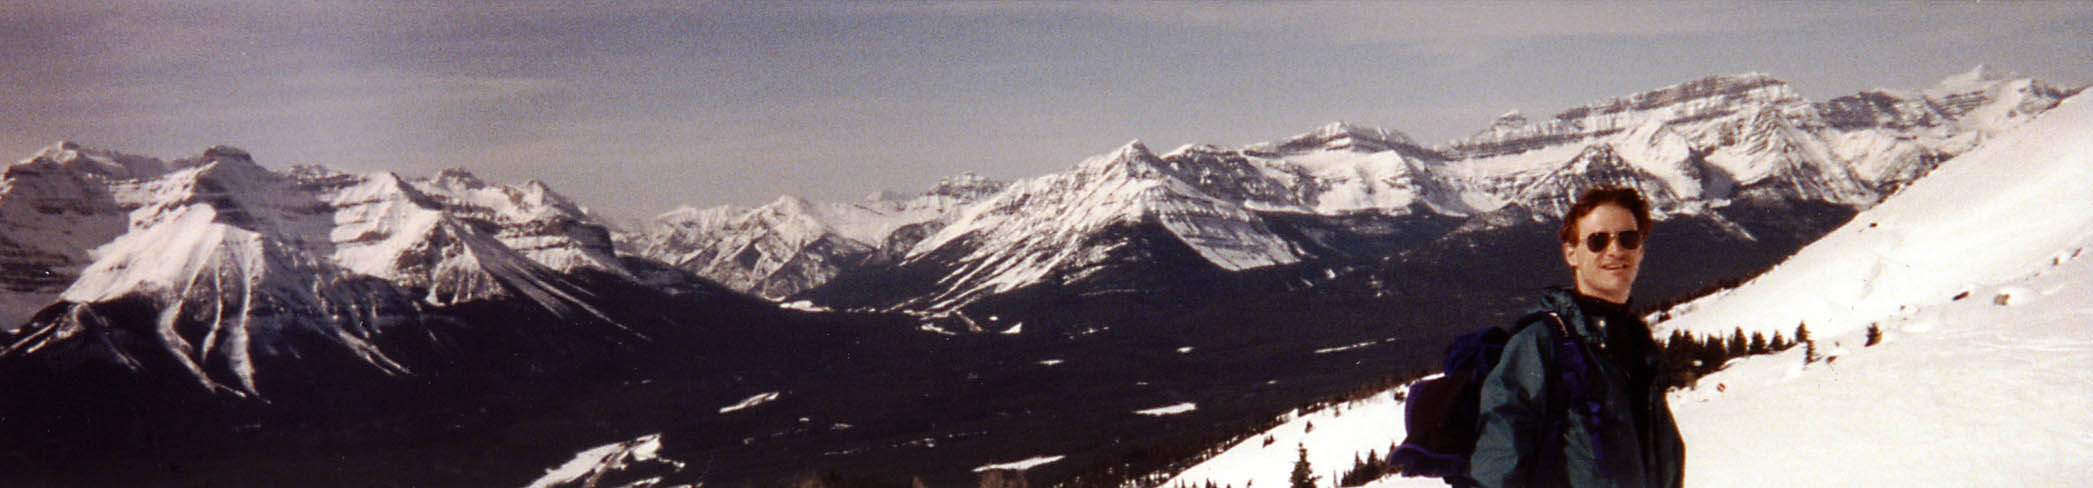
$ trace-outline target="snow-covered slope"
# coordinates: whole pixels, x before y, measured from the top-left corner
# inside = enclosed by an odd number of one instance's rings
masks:
[[[260,394],[258,365],[271,358],[293,363],[310,354],[345,355],[389,375],[410,371],[375,344],[392,328],[414,325],[425,312],[464,303],[512,299],[533,304],[565,320],[606,319],[571,277],[583,271],[629,281],[633,276],[614,258],[606,230],[589,222],[577,207],[538,183],[517,187],[488,185],[461,171],[448,171],[428,180],[409,180],[387,173],[356,175],[305,166],[282,174],[262,168],[246,152],[222,146],[167,164],[133,164],[129,173],[109,171],[106,165],[69,165],[50,154],[66,152],[99,154],[64,144],[10,168],[0,210],[27,206],[38,213],[6,211],[0,225],[36,231],[36,242],[54,248],[43,272],[61,279],[71,266],[82,266],[52,301],[20,301],[10,315],[35,314],[0,352],[0,357],[17,358],[56,355],[103,358],[135,371],[169,360],[208,389],[247,396]],[[115,316],[137,307],[149,310],[150,323]]]
[[[1687,486],[2082,486],[2093,481],[2093,352],[2093,310],[2084,299],[2093,292],[2093,190],[2083,183],[2093,180],[2093,101],[2079,96],[1955,159],[1769,272],[1735,290],[1673,309],[1674,319],[1653,325],[1661,337],[1670,331],[1791,330],[1807,319],[1820,354],[1830,358],[1805,364],[1805,348],[1742,359],[1669,397],[1688,445]],[[1303,445],[1323,487],[1370,449],[1381,455],[1404,435],[1396,389],[1365,400],[1302,415],[1180,474],[1165,485],[1281,486]],[[1445,486],[1435,479],[1384,478],[1368,487]],[[1864,329],[1872,324],[1884,332],[1883,343],[1867,347]]]
[[[546,474],[531,483],[527,488],[608,488],[612,487],[631,488],[662,486],[662,477],[682,471],[686,467],[683,463],[657,456],[661,446],[661,434],[657,433],[622,442],[604,445],[578,453],[574,459],[558,467],[548,470]]]
[[[1273,233],[1244,203],[1216,197],[1171,173],[1171,162],[1161,159],[1136,140],[1111,153],[1086,160],[1071,171],[1019,182],[976,205],[969,206],[948,226],[917,244],[909,259],[935,254],[952,263],[937,292],[918,301],[926,309],[941,310],[984,296],[1035,283],[1058,273],[1075,273],[1062,279],[1080,280],[1083,272],[1109,258],[1120,241],[1094,238],[1113,226],[1152,223],[1161,226],[1214,265],[1227,269],[1243,269],[1298,261],[1300,253],[1291,243]]]
[[[2093,167],[2093,144],[2086,143],[2088,125],[2080,125],[2090,102],[2081,97],[2043,117],[2041,124],[2009,133],[1941,166],[1933,175],[1908,186],[1898,197],[1857,215],[1849,225],[1834,232],[1753,281],[1751,286],[1686,305],[1680,318],[1668,322],[1661,334],[1677,328],[1706,334],[1740,327],[1748,331],[1791,331],[1807,321],[1811,330],[1836,335],[1866,327],[1870,322],[1890,319],[1914,306],[1946,302],[1973,285],[1997,282],[2027,273],[2030,262],[2044,262],[2093,235]]]

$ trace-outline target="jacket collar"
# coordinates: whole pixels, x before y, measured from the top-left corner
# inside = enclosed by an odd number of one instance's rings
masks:
[[[1552,286],[1544,290],[1535,311],[1555,314],[1563,320],[1566,326],[1572,329],[1573,334],[1586,341],[1603,341],[1601,331],[1595,330],[1577,301],[1577,293],[1570,288],[1559,286]]]

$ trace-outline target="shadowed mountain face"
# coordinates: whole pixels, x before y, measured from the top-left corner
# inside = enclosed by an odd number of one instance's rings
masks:
[[[310,168],[270,171],[236,148],[168,161],[60,144],[8,168],[0,204],[0,305],[10,322],[0,340],[0,479],[9,484],[89,485],[522,486],[595,446],[609,446],[576,469],[614,479],[727,485],[785,480],[829,470],[881,480],[971,485],[976,467],[1060,455],[1023,475],[1032,483],[1113,484],[1171,465],[1301,404],[1429,366],[1448,337],[1516,316],[1537,288],[1567,281],[1554,237],[1558,216],[1581,189],[1604,184],[1641,188],[1659,213],[1636,300],[1656,304],[1759,272],[1955,154],[2053,105],[2068,94],[2033,81],[1962,76],[1920,93],[1878,92],[1813,105],[1766,75],[1710,78],[1572,109],[1537,124],[1513,113],[1474,138],[1430,148],[1393,131],[1335,124],[1283,141],[1239,147],[1189,146],[1159,156],[1137,142],[1062,172],[1007,184],[961,175],[924,194],[831,205],[787,197],[758,209],[678,210],[638,233],[615,232],[543,184],[493,185],[456,169],[426,179]]]

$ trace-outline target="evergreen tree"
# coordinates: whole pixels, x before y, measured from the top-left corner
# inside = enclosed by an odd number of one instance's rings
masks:
[[[1871,323],[1867,330],[1866,342],[1864,346],[1870,346],[1877,345],[1882,340],[1882,334],[1877,324]]]
[[[1805,322],[1799,323],[1796,335],[1796,342],[1804,345],[1805,349],[1805,364],[1814,362],[1817,358],[1814,342],[1810,338]]]
[[[1340,486],[1349,487],[1360,486],[1383,477],[1386,472],[1385,462],[1379,457],[1377,451],[1370,450],[1367,456],[1362,460],[1355,453],[1355,464],[1347,471],[1340,474]]]
[[[1696,342],[1682,330],[1675,330],[1670,339],[1665,343],[1664,354],[1669,367],[1672,371],[1667,372],[1680,381],[1690,380],[1694,376],[1693,372],[1694,366],[1692,362],[1697,356],[1695,352]]]
[[[1316,488],[1314,482],[1321,477],[1314,476],[1308,459],[1305,443],[1298,446],[1299,456],[1290,476],[1290,488]]]
[[[1741,328],[1742,327],[1738,327],[1729,339],[1727,348],[1728,354],[1725,359],[1746,356],[1749,352],[1749,344]]]
[[[1724,340],[1717,336],[1711,335],[1703,338],[1700,353],[1703,374],[1719,370],[1727,359],[1727,349],[1724,344]]]
[[[1754,331],[1749,346],[1749,350],[1751,354],[1765,354],[1772,351],[1763,333]]]

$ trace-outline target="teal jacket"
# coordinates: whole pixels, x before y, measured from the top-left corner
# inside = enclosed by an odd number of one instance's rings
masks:
[[[1478,442],[1470,459],[1470,479],[1482,487],[1568,486],[1579,487],[1682,487],[1684,446],[1665,397],[1667,387],[1663,354],[1652,344],[1640,358],[1611,358],[1605,355],[1601,326],[1577,304],[1571,291],[1557,288],[1544,293],[1538,311],[1547,313],[1535,324],[1522,324],[1506,345],[1498,364],[1486,377],[1481,389]],[[1596,416],[1560,404],[1589,404],[1564,398],[1568,393],[1549,394],[1549,380],[1560,378],[1550,367],[1558,358],[1557,321],[1572,337],[1586,364],[1587,399],[1598,402]],[[1622,360],[1636,360],[1654,373],[1644,387],[1633,386]],[[1631,408],[1635,396],[1644,396],[1649,413],[1639,422]]]

